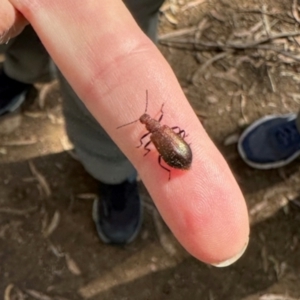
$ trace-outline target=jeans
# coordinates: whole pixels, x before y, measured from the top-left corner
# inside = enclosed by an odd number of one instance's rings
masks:
[[[61,73],[57,70],[56,74],[60,82],[62,97],[63,95],[63,110],[65,118],[66,130],[69,137],[75,147],[76,153],[84,167],[93,177],[102,182],[110,184],[119,184],[127,178],[133,176],[137,173],[132,165],[82,103]],[[48,54],[32,27],[27,26],[23,32],[18,36],[10,41],[7,45],[0,45],[0,52],[5,54],[5,60],[3,64],[5,73],[10,77],[21,82],[30,83],[48,81],[51,79],[51,61]],[[143,31],[155,42],[159,8],[164,0],[126,0],[124,2]]]

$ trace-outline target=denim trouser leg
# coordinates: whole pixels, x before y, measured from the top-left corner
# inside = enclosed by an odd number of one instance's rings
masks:
[[[137,173],[132,165],[89,112],[59,71],[58,73],[63,99],[63,108],[65,119],[67,134],[74,145],[78,156],[83,165],[90,174],[97,179],[105,183],[114,184],[122,182],[127,178]],[[7,75],[17,80],[28,83],[33,83],[36,81],[44,81],[50,79],[50,60],[48,54],[35,33],[29,25],[20,35],[13,39],[6,45],[0,46],[0,51],[5,53],[4,69]],[[124,2],[143,31],[155,42],[158,17],[158,10],[163,1],[161,0],[128,0]]]

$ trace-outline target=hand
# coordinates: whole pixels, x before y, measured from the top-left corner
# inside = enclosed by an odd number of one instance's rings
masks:
[[[8,42],[9,40],[19,34],[24,28],[28,23],[26,19],[23,16],[23,15],[18,12],[8,0],[0,0],[0,44]]]
[[[69,0],[10,0],[32,25],[55,62],[76,92],[94,116],[110,135],[135,166],[164,219],[181,244],[194,256],[207,263],[223,266],[234,262],[245,249],[248,242],[249,228],[247,209],[242,195],[226,163],[207,135],[185,97],[170,67],[158,50],[138,27],[122,1],[89,0],[76,2]],[[144,158],[143,153],[135,148],[144,129],[138,123],[118,130],[116,127],[136,119],[144,112],[146,88],[149,92],[149,103],[148,112],[153,115],[159,112],[162,103],[164,103],[164,124],[179,126],[189,134],[187,139],[193,151],[193,161],[191,169],[185,172],[172,170],[172,178],[168,182],[168,173],[157,164],[157,154],[154,150]]]

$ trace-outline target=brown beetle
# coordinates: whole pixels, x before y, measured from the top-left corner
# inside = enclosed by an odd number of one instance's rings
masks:
[[[147,147],[152,142],[159,153],[158,161],[160,166],[164,169],[169,172],[169,179],[170,181],[171,174],[170,170],[161,164],[161,158],[171,167],[178,169],[187,170],[191,167],[192,159],[192,152],[190,147],[184,139],[186,135],[184,130],[182,130],[177,126],[171,128],[166,125],[161,125],[160,122],[163,117],[163,108],[164,104],[162,104],[161,111],[161,117],[157,120],[153,119],[147,112],[148,102],[148,92],[146,89],[146,108],[144,113],[139,119],[121,126],[117,127],[117,129],[134,123],[138,121],[145,125],[148,132],[142,136],[140,140],[140,144],[137,148],[141,147],[143,144],[143,139],[149,135],[150,135],[150,140],[143,146],[146,151],[145,156],[152,150]],[[178,133],[177,133],[173,130],[178,130]]]

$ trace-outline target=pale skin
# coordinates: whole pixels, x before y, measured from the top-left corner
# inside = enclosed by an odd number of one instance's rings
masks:
[[[218,264],[236,257],[248,243],[249,233],[249,223],[246,205],[242,194],[224,159],[210,140],[184,95],[172,70],[157,48],[141,31],[122,2],[118,0],[87,0],[83,1],[65,0],[0,0],[0,42],[5,42],[20,32],[28,22],[32,25],[51,56],[71,85],[90,111],[135,166],[162,216],[174,234],[187,251],[200,260],[210,264]],[[180,127],[188,133],[187,142],[192,144],[193,160],[191,169],[187,171],[172,170],[172,177],[169,182],[167,172],[157,164],[157,152],[153,149],[145,158],[143,149],[135,149],[145,131],[141,124],[137,123],[118,130],[115,128],[138,118],[144,113],[146,88],[149,93],[148,114],[158,117],[161,105],[165,102],[163,124]]]

